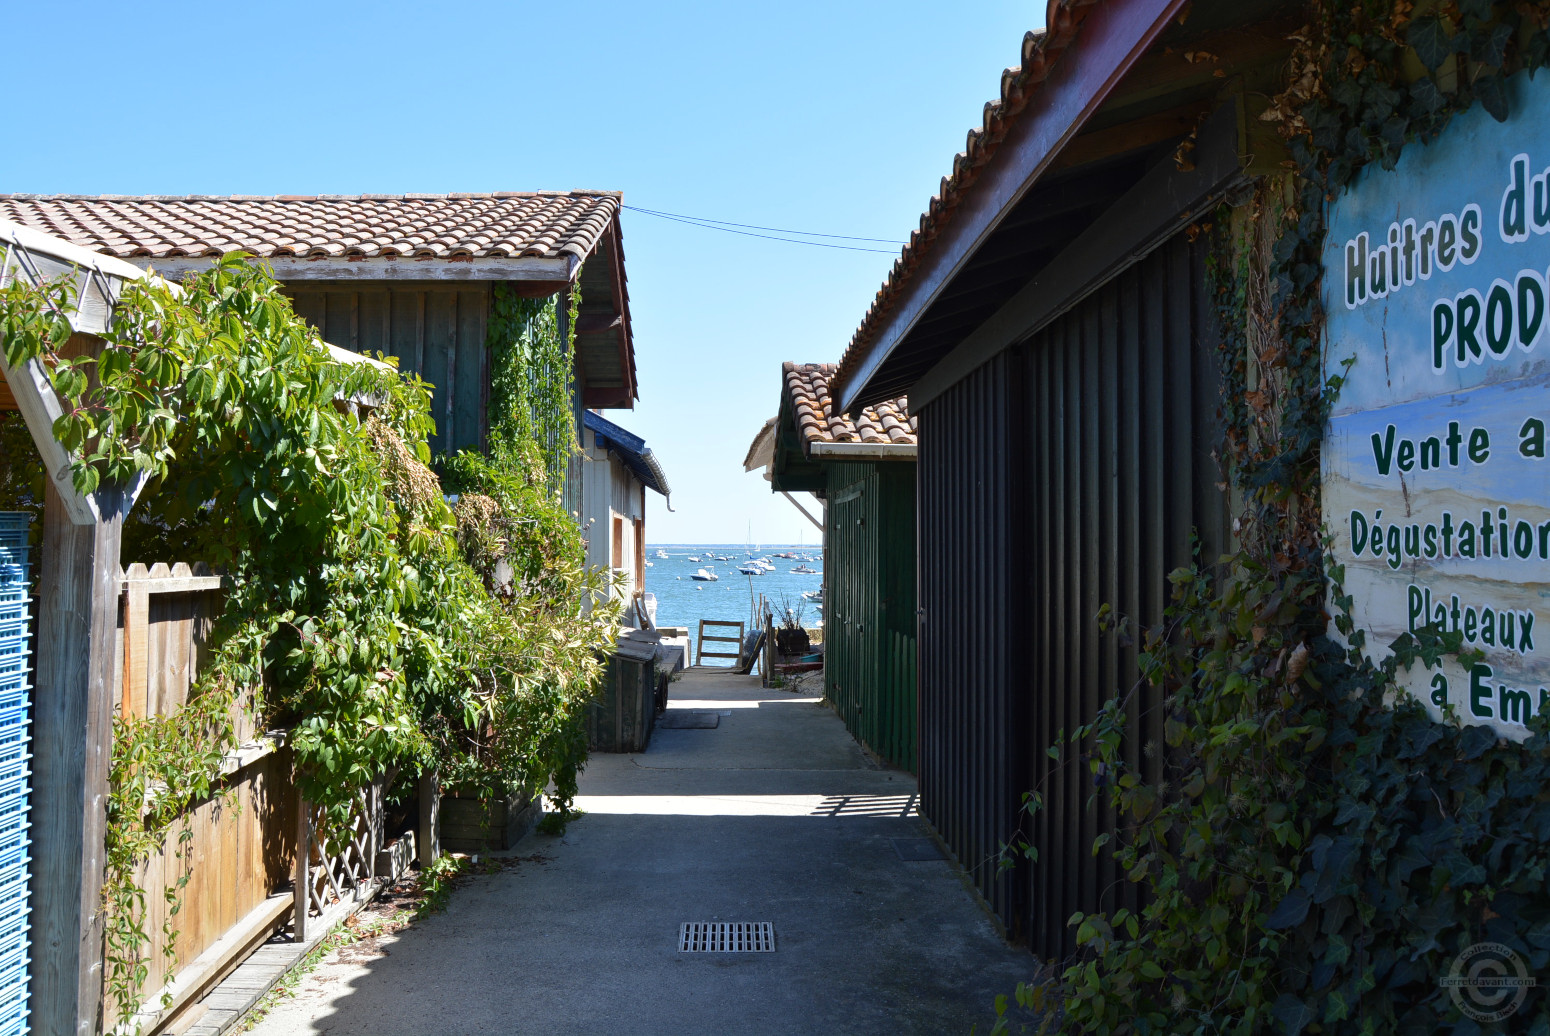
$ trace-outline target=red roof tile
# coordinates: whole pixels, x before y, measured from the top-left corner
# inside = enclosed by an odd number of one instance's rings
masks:
[[[880,403],[866,408],[856,417],[836,412],[829,383],[837,367],[831,364],[800,364],[786,361],[783,365],[783,387],[790,400],[804,454],[816,443],[861,443],[907,445],[916,445],[916,419],[909,415],[907,399],[901,398]]]
[[[622,198],[618,192],[556,192],[425,195],[171,197],[0,195],[0,217],[111,256],[162,258],[217,255],[237,248],[265,258],[296,257],[424,258],[447,259],[588,256],[614,219]]]

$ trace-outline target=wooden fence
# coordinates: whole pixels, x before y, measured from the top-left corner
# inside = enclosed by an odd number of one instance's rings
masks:
[[[371,886],[372,866],[381,841],[381,789],[375,786],[362,792],[362,815],[342,859],[325,859],[312,834],[311,809],[303,809],[292,781],[292,760],[283,732],[257,731],[250,709],[241,708],[236,718],[239,747],[225,758],[225,792],[195,805],[170,832],[164,849],[141,866],[138,879],[147,893],[148,973],[140,1019],[144,1031],[152,1032],[172,1022],[290,918],[298,901],[307,903],[299,929],[305,939],[308,919],[340,899],[359,896]],[[208,640],[223,603],[222,578],[201,567],[135,564],[123,572],[115,706],[124,718],[168,715],[186,702],[208,653]],[[171,959],[165,954],[167,907],[163,891],[185,878]],[[298,831],[307,833],[307,852],[297,853]],[[164,993],[172,1002],[161,1007]]]

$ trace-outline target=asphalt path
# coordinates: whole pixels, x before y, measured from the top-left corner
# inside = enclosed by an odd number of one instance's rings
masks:
[[[455,894],[447,910],[394,935],[334,952],[252,1030],[256,1034],[607,1034],[912,1034],[985,1033],[993,1019],[994,999],[1034,973],[1034,958],[1003,943],[952,865],[936,853],[915,810],[915,779],[869,761],[831,710],[805,692],[761,689],[758,679],[692,669],[673,683],[670,708],[717,715],[714,729],[657,729],[645,754],[594,755],[581,778],[580,817],[561,838],[532,834],[507,855],[521,859],[497,873],[477,877]],[[773,952],[687,953],[678,948],[684,922],[770,922]]]

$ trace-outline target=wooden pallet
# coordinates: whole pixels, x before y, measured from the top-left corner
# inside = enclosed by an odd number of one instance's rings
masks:
[[[696,647],[696,666],[700,665],[704,658],[741,660],[745,623],[736,621],[701,619],[699,623],[699,635]],[[729,653],[724,651],[714,652],[705,650],[706,641],[719,644],[728,643],[736,645],[737,650]],[[737,628],[737,637],[707,635],[706,627],[721,628]]]

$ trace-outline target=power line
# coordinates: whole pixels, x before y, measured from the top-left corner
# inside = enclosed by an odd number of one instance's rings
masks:
[[[817,241],[802,240],[798,237],[781,237],[774,234],[789,234],[849,240],[899,244],[905,243],[883,239],[789,230],[706,219],[625,205],[625,209],[697,227],[764,239],[809,246],[882,254],[895,254],[894,250],[875,249]],[[768,230],[773,234],[752,233],[753,230]],[[749,229],[732,229],[742,227]]]
[[[624,208],[644,213],[693,221],[702,223],[713,224],[808,237],[821,237],[902,245],[906,243],[900,240],[853,236],[801,231],[755,225],[751,225],[672,213],[626,205]]]

